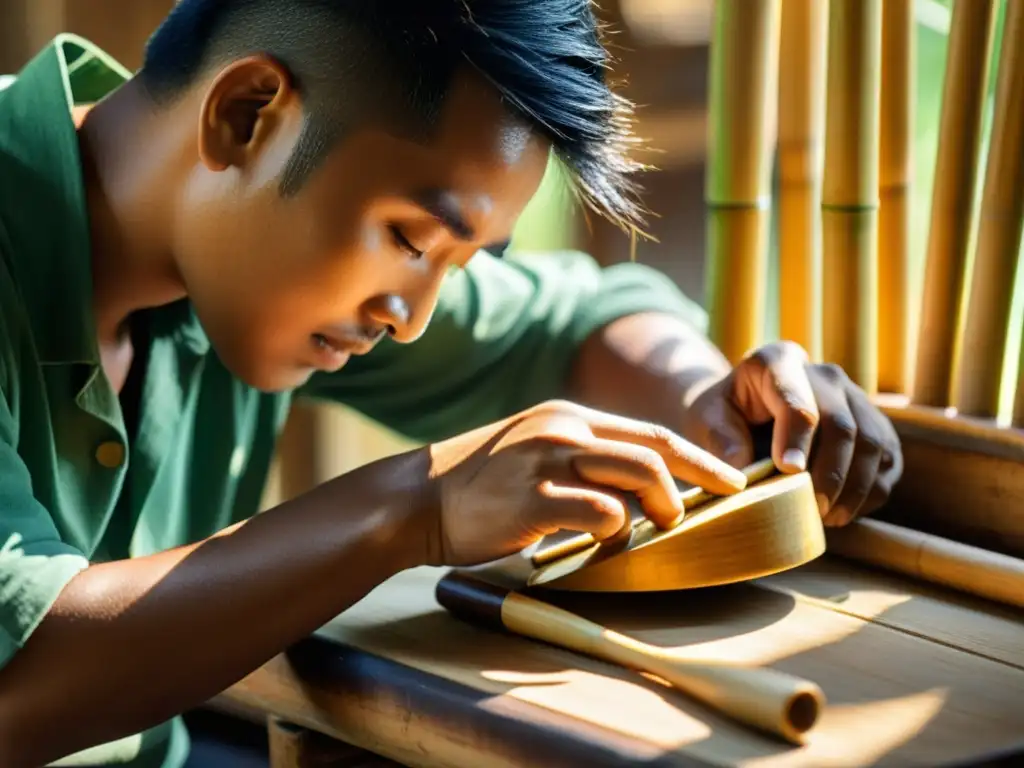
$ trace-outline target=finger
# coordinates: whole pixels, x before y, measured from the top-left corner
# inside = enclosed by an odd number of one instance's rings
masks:
[[[663,458],[655,451],[646,447],[608,440],[596,440],[588,446],[586,452],[579,453],[571,459],[573,468],[583,481],[610,488],[616,491],[633,493],[638,499],[645,515],[660,527],[666,528],[672,526],[684,512],[681,494]]]
[[[691,407],[692,421],[696,422],[692,430],[693,443],[740,470],[754,461],[754,448],[749,429],[746,422],[720,388],[716,386],[701,396]]]
[[[783,342],[764,346],[740,365],[750,367],[750,373],[736,376],[737,388],[734,397],[742,412],[751,422],[764,421],[766,415],[774,421],[772,448],[772,458],[777,467],[786,473],[806,470],[815,431],[820,419],[818,404],[807,373],[807,356],[803,349],[794,343]]]
[[[890,422],[868,399],[861,389],[849,386],[846,391],[848,405],[857,427],[854,454],[846,481],[830,515],[836,524],[843,525],[865,513],[868,502],[879,481],[883,458],[891,464],[894,458],[893,454],[899,452],[898,438]]]
[[[653,451],[662,458],[671,476],[716,494],[731,494],[743,489],[747,480],[741,471],[663,426],[594,411],[590,423],[594,435],[601,439],[626,443]]]
[[[562,530],[567,530],[588,533],[598,540],[606,539],[617,534],[630,523],[630,516],[625,497],[611,490],[589,486],[584,483],[564,483],[547,480],[539,484],[536,499],[529,509],[532,520],[530,528],[546,535]]]
[[[818,403],[820,415],[818,445],[810,469],[813,483],[823,519],[827,517],[843,489],[854,456],[857,433],[857,424],[850,409],[845,390],[832,382],[829,377],[820,376],[816,373],[811,375],[811,385]]]

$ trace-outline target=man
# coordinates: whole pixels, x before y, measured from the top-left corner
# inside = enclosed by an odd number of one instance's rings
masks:
[[[879,506],[902,470],[893,428],[838,369],[812,365],[791,345],[769,345],[732,370],[701,335],[699,313],[663,277],[634,264],[601,271],[582,254],[557,254],[511,263],[484,252],[507,239],[553,154],[590,207],[628,227],[640,221],[629,180],[629,107],[604,84],[605,56],[587,0],[374,2],[370,0],[182,0],[150,41],[143,68],[134,78],[83,40],[63,36],[33,59],[0,98],[0,765],[33,766],[74,754],[68,764],[181,766],[189,747],[177,714],[204,701],[355,602],[382,581],[410,566],[475,564],[512,553],[563,527],[606,537],[621,529],[630,493],[657,524],[668,525],[682,512],[673,477],[726,494],[743,486],[738,468],[751,459],[749,424],[774,422],[772,454],[782,471],[812,470],[826,523],[842,524]],[[295,395],[342,402],[424,443],[425,447],[351,472],[277,508],[255,515],[277,432]],[[98,101],[77,127],[71,113]]]

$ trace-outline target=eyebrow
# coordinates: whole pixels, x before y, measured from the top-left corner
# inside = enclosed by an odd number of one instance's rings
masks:
[[[427,189],[413,195],[412,200],[435,218],[456,237],[466,242],[475,239],[475,230],[465,219],[454,196],[442,189]],[[510,240],[505,240],[483,246],[482,250],[487,251],[497,258],[502,258],[510,244]]]
[[[475,233],[472,227],[465,219],[453,195],[442,190],[436,189],[427,189],[412,196],[414,202],[436,218],[457,237],[462,240],[471,240],[475,238]]]

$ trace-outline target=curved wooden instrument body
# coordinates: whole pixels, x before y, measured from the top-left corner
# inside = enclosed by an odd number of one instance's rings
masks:
[[[594,546],[541,565],[528,576],[527,586],[549,589],[594,592],[667,591],[707,587],[750,580],[793,568],[813,560],[825,551],[826,541],[809,474],[802,473],[791,475],[777,475],[753,484],[735,495],[712,499],[688,514],[676,528],[643,535],[634,534],[624,545]]]

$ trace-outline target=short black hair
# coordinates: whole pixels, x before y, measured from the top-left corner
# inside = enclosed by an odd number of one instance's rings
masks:
[[[298,189],[346,126],[373,118],[404,130],[428,131],[457,68],[469,65],[495,87],[511,109],[551,142],[553,154],[565,169],[574,190],[586,205],[624,228],[633,229],[643,221],[633,173],[642,166],[631,156],[633,106],[607,82],[611,61],[604,39],[605,31],[586,0],[180,0],[148,42],[139,76],[145,88],[157,101],[173,98],[206,69],[255,52],[269,55],[286,68],[309,105],[303,135],[281,186],[286,194]]]

